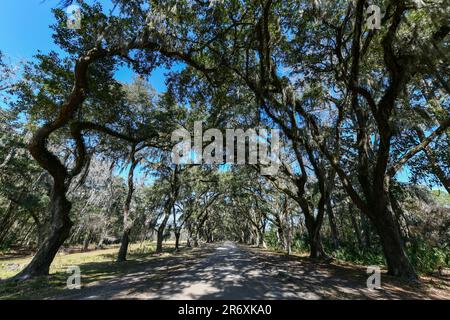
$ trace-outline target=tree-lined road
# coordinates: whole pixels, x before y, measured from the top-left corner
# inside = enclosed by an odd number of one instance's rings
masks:
[[[444,291],[427,292],[416,289],[412,290],[398,287],[390,279],[387,283],[382,277],[383,290],[374,291],[366,288],[366,274],[363,268],[346,267],[333,264],[316,264],[305,258],[289,257],[235,244],[231,242],[225,242],[218,244],[208,245],[171,257],[163,257],[143,263],[124,275],[113,279],[90,284],[79,290],[65,292],[53,298],[72,299],[245,299],[366,299],[380,298],[384,299],[419,298],[450,298]]]

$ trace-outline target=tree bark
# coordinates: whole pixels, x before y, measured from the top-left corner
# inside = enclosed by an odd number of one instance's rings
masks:
[[[69,236],[72,223],[69,217],[71,208],[71,204],[66,197],[67,189],[72,178],[79,174],[85,164],[86,156],[86,150],[80,128],[75,125],[70,125],[70,133],[76,144],[75,166],[70,173],[58,157],[48,150],[47,143],[50,136],[56,131],[69,124],[77,109],[85,99],[87,90],[87,71],[90,64],[95,60],[102,57],[106,54],[103,50],[93,49],[87,52],[86,56],[78,58],[74,72],[74,85],[71,93],[67,100],[61,106],[58,116],[52,121],[48,122],[35,131],[29,143],[28,148],[31,154],[41,167],[49,172],[53,179],[53,184],[51,198],[51,223],[48,235],[27,267],[14,277],[13,280],[25,280],[37,276],[48,275],[50,266],[54,258],[60,247]]]
[[[91,235],[90,231],[88,231],[85,236],[83,242],[83,249],[81,250],[85,251],[88,251],[89,247],[90,239]]]
[[[193,239],[193,247],[198,247],[199,245],[198,237],[197,233],[195,233]]]
[[[179,249],[179,244],[180,240],[181,232],[175,232],[175,250],[178,251]]]
[[[29,209],[28,211],[32,217],[34,221],[36,226],[37,240],[36,247],[39,248],[43,243],[45,239],[47,228],[48,221],[40,221],[39,218],[38,214],[32,210]]]
[[[156,253],[161,253],[163,248],[163,240],[165,228],[170,215],[170,208],[168,214],[167,211],[163,219],[163,220],[158,228],[157,233],[157,242]]]
[[[416,273],[405,252],[402,239],[399,230],[398,225],[391,210],[386,206],[380,206],[375,208],[371,220],[380,238],[388,269],[388,274],[395,276],[413,280],[417,279]]]
[[[191,242],[192,236],[192,231],[191,222],[187,222],[187,233],[188,231],[186,246],[189,248],[193,247],[192,246]]]
[[[299,203],[301,208],[305,219],[305,225],[307,230],[308,236],[308,240],[310,248],[310,258],[316,259],[319,258],[328,258],[323,248],[321,240],[320,231],[322,224],[322,219],[319,219],[319,217],[323,216],[323,212],[318,212],[317,218],[313,216],[312,212],[310,210],[307,200],[300,196]],[[324,209],[322,205],[319,211]],[[321,199],[324,200],[322,194]]]
[[[266,221],[263,217],[263,220],[261,222],[261,227],[259,229],[260,234],[259,238],[260,240],[258,246],[265,249],[267,248],[267,245],[265,239],[265,237]]]
[[[117,260],[117,262],[121,262],[126,261],[127,252],[128,250],[129,240],[130,228],[126,228],[123,232],[121,239],[121,244],[118,255]]]
[[[327,214],[329,221],[331,236],[333,243],[334,249],[338,249],[339,247],[339,233],[337,227],[335,218],[332,206],[331,197],[329,197],[327,201]]]
[[[370,249],[371,245],[371,241],[370,226],[367,217],[360,211],[361,226],[364,243],[365,249]]]
[[[320,234],[320,230],[321,226],[317,224],[316,220],[313,216],[309,215],[305,215],[305,223],[308,233],[308,237],[310,249],[310,258],[316,259],[317,258],[322,258],[327,257],[322,245]]]
[[[157,242],[156,253],[162,253],[162,248],[164,232],[167,223],[171,212],[178,197],[179,187],[179,168],[177,164],[172,173],[170,180],[171,189],[165,204],[164,209],[164,216],[163,220],[158,228],[157,233]]]
[[[410,232],[407,219],[399,202],[396,198],[392,191],[393,190],[390,190],[389,195],[391,206],[399,225],[400,231],[401,236],[405,243],[409,240],[410,236]]]
[[[349,203],[348,208],[349,213],[351,222],[353,227],[359,249],[363,249],[363,244],[360,230],[358,222],[355,215],[354,210],[352,210],[352,206],[351,203]]]
[[[139,162],[135,157],[136,147],[134,144],[131,149],[130,158],[131,165],[128,174],[128,188],[127,197],[125,201],[123,212],[123,234],[121,240],[121,244],[117,258],[117,262],[127,261],[126,260],[129,242],[129,237],[131,230],[131,223],[129,218],[130,210],[131,203],[134,190],[134,171],[136,167]]]
[[[294,224],[293,217],[286,214],[287,230],[286,228],[287,233],[286,244],[287,242],[287,247],[286,252],[287,250],[287,255],[291,255],[292,253],[292,243],[294,231]]]
[[[52,218],[49,233],[30,263],[18,274],[12,279],[17,280],[25,280],[32,277],[48,275],[50,266],[60,247],[69,236],[72,225],[69,215],[71,208],[71,203],[67,200],[66,195],[67,189],[64,182],[55,180],[52,192],[51,205]]]
[[[276,232],[277,240],[276,245],[281,248],[286,249],[285,246],[285,237],[282,222],[280,217],[280,213],[276,213],[278,214],[274,214],[274,223],[276,227]]]

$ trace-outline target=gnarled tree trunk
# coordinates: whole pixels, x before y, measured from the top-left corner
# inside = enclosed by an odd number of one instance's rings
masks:
[[[134,190],[134,180],[133,182],[134,175],[134,171],[136,167],[139,162],[135,157],[136,147],[134,144],[131,149],[130,158],[131,164],[128,175],[128,188],[127,197],[125,201],[123,212],[123,232],[121,240],[121,244],[117,258],[117,262],[126,261],[126,257],[128,249],[129,241],[129,237],[131,230],[132,224],[129,217],[132,198]]]
[[[384,193],[378,197],[369,216],[380,238],[388,270],[388,274],[407,279],[417,279],[417,275],[405,252],[403,240],[401,236],[399,225],[389,203],[389,197],[387,193]]]
[[[51,152],[47,149],[47,143],[50,135],[59,129],[68,125],[73,118],[75,112],[85,99],[87,90],[87,71],[89,66],[93,61],[106,55],[105,51],[97,49],[91,49],[84,57],[80,57],[77,61],[74,72],[74,86],[67,100],[61,107],[58,116],[52,121],[45,124],[36,131],[30,141],[28,148],[31,154],[41,167],[49,172],[53,179],[53,184],[51,196],[51,220],[49,228],[48,235],[27,267],[12,279],[17,280],[22,280],[37,276],[48,275],[50,266],[54,258],[60,247],[69,236],[70,231],[72,224],[69,215],[71,208],[71,204],[66,197],[67,190],[72,178],[79,174],[84,166],[86,161],[86,150],[83,137],[81,133],[82,128],[75,124],[70,124],[70,133],[76,144],[76,152],[74,168],[69,172],[65,165]]]
[[[118,255],[117,259],[117,263],[118,262],[126,261],[127,251],[128,251],[129,239],[129,235],[131,230],[129,227],[125,227],[121,239],[121,244]]]
[[[179,168],[177,164],[172,173],[170,180],[171,189],[165,204],[164,209],[164,216],[162,221],[160,225],[157,230],[157,242],[156,253],[162,253],[162,248],[164,232],[167,223],[170,216],[171,211],[174,207],[174,205],[177,199],[179,190]]]
[[[305,213],[305,223],[308,233],[308,237],[310,249],[310,258],[322,258],[327,257],[322,245],[320,233],[321,226],[313,216]]]
[[[329,197],[327,203],[327,214],[329,221],[331,236],[333,243],[334,249],[338,249],[339,247],[339,234],[332,206],[331,197]]]
[[[176,232],[175,233],[175,250],[179,251],[177,250],[179,250],[179,246],[181,233],[182,232],[178,231]]]
[[[165,228],[170,215],[170,207],[168,213],[166,212],[162,222],[161,223],[157,230],[157,242],[156,253],[161,253],[163,248],[163,241]]]
[[[303,212],[305,220],[305,225],[307,230],[308,236],[308,240],[310,248],[310,258],[316,259],[317,258],[326,258],[327,256],[323,248],[321,240],[320,231],[322,226],[324,210],[324,195],[321,196],[321,203],[319,206],[319,211],[316,218],[312,213],[307,200],[301,195],[298,200],[298,202]]]
[[[66,187],[64,181],[55,181],[52,192],[51,203],[51,209],[52,217],[48,235],[39,248],[32,260],[25,269],[24,269],[12,279],[19,280],[25,280],[32,277],[48,275],[50,266],[60,247],[69,236],[72,225],[69,215],[71,208],[71,204],[66,197]]]

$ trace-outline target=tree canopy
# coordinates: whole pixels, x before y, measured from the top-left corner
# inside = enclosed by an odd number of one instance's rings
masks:
[[[1,110],[0,169],[0,246],[31,245],[37,250],[32,262],[14,278],[20,280],[47,274],[54,257],[62,245],[121,242],[117,261],[126,261],[128,243],[156,236],[158,253],[162,250],[163,240],[174,232],[177,250],[184,234],[188,245],[227,239],[243,243],[276,247],[288,252],[305,249],[315,261],[332,257],[367,263],[384,263],[391,275],[412,280],[421,272],[449,264],[449,125],[449,17],[447,0],[427,1],[423,6],[408,0],[380,1],[379,29],[370,25],[371,3],[365,0],[324,2],[304,0],[282,1],[266,0],[232,1],[182,0],[178,1],[112,0],[104,8],[100,2],[68,1],[62,5],[77,4],[82,12],[81,28],[68,28],[65,7],[54,8],[53,40],[63,52],[38,53],[11,82],[13,69],[0,54],[0,92],[5,102]],[[210,164],[173,164],[171,134],[181,126],[191,132],[196,121],[203,122],[203,129],[277,129],[281,131],[280,166],[275,175],[260,175],[261,164]],[[156,93],[148,79],[156,68],[166,69],[166,91]],[[135,74],[132,83],[122,83],[115,78],[119,68],[126,68]]]

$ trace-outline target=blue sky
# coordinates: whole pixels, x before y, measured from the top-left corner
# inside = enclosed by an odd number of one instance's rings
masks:
[[[0,0],[0,50],[9,58],[13,61],[31,60],[34,54],[39,50],[46,53],[52,50],[62,53],[60,49],[54,44],[52,37],[52,30],[48,27],[56,21],[50,9],[57,7],[61,0]],[[158,92],[162,92],[166,90],[164,74],[169,70],[162,68],[157,68],[152,74],[149,81]],[[129,82],[133,76],[132,72],[126,68],[121,68],[116,75],[117,79],[124,82]],[[406,168],[398,174],[401,181],[406,181],[410,171]]]
[[[51,38],[52,31],[48,26],[55,21],[51,12],[51,8],[58,2],[54,0],[50,0],[43,2],[40,0],[0,0],[0,48],[5,54],[14,59],[29,59],[40,49],[44,52],[57,49]]]
[[[40,50],[44,53],[54,50],[59,53],[64,54],[54,43],[52,37],[52,29],[48,28],[56,21],[51,10],[59,5],[60,0],[0,0],[0,49],[5,55],[9,59],[14,62],[29,60]],[[150,78],[151,85],[160,93],[166,90],[164,74],[169,70],[162,68],[157,68],[152,74]],[[132,72],[126,68],[121,68],[116,75],[117,79],[124,82],[129,82],[133,76]]]
[[[52,35],[53,30],[49,26],[56,21],[51,10],[59,5],[60,0],[0,0],[0,49],[6,57],[6,59],[14,63],[27,60],[32,60],[34,55],[39,51],[47,53],[53,50],[63,55],[65,53],[53,42]],[[164,74],[170,70],[162,68],[157,68],[152,74],[149,80],[153,87],[160,93],[166,90]],[[116,78],[121,81],[126,82],[131,81],[133,74],[128,68],[122,67],[116,74]],[[128,170],[124,170],[119,175],[126,176]],[[140,176],[139,168],[136,176]]]

